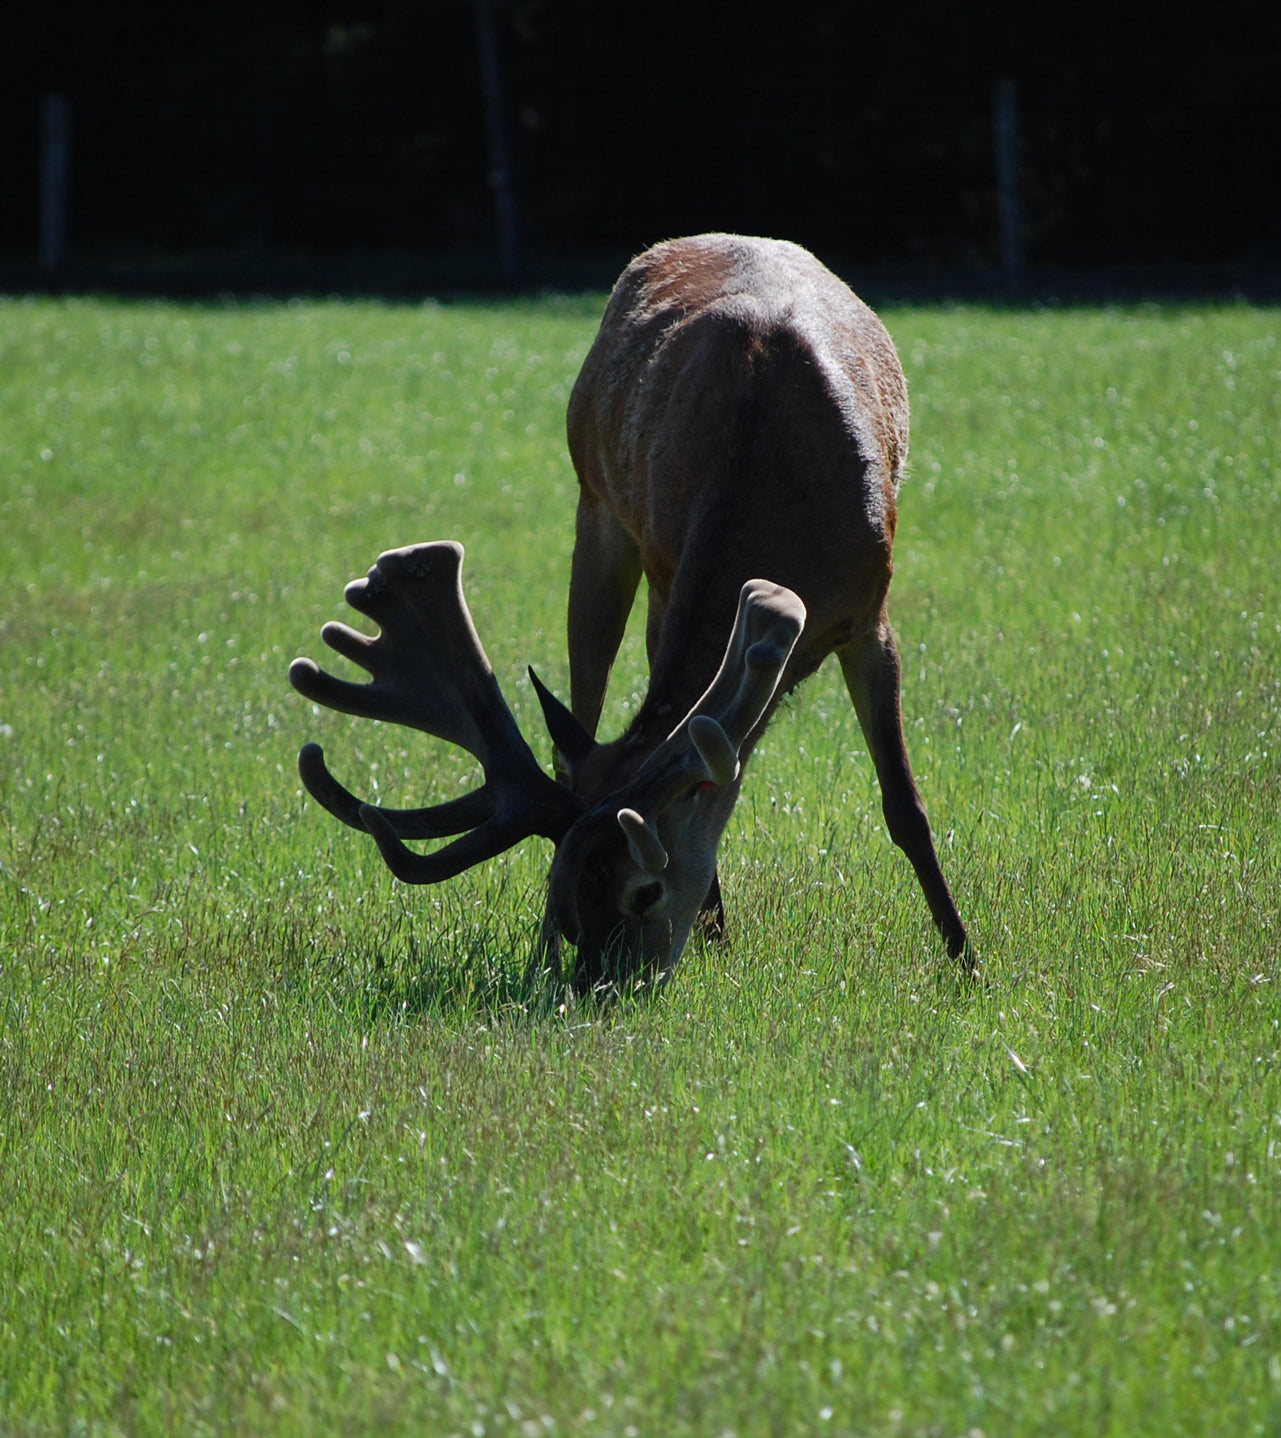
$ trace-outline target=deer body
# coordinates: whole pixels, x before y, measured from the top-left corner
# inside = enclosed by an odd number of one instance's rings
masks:
[[[759,574],[796,592],[809,615],[780,688],[787,691],[826,657],[880,620],[890,576],[897,485],[909,441],[906,387],[891,341],[876,316],[808,252],[785,242],[710,235],[659,245],[631,263],[616,287],[571,397],[568,418],[570,452],[581,483],[569,611],[572,708],[593,731],[603,702],[606,672],[617,650],[640,572],[648,580],[650,688],[641,726],[679,721],[705,687],[719,661],[742,583]]]
[[[906,386],[893,344],[877,317],[809,253],[787,242],[708,234],[658,245],[631,262],[616,286],[569,403],[568,439],[580,486],[569,600],[570,712],[538,686],[564,773],[554,788],[520,756],[520,778],[502,785],[499,771],[524,744],[488,696],[493,672],[431,683],[470,690],[460,705],[500,738],[477,741],[451,716],[449,736],[481,756],[491,797],[399,815],[361,805],[329,776],[312,745],[299,760],[309,789],[339,817],[374,834],[393,869],[411,880],[432,881],[485,843],[472,834],[432,856],[414,855],[401,841],[472,828],[545,833],[558,844],[550,879],[549,926],[578,946],[577,986],[669,974],[699,913],[720,923],[715,851],[739,792],[743,766],[782,696],[836,652],[881,783],[887,827],[914,867],[950,954],[967,957],[966,934],[942,874],[906,754],[899,705],[899,661],[886,614],[898,484],[909,446]],[[647,579],[649,692],[626,734],[608,745],[594,741],[610,672],[642,574]],[[381,674],[369,657],[374,642],[331,624],[326,640],[376,674],[374,685],[343,685],[300,659],[290,671],[297,688],[338,707],[382,717],[405,696],[377,698]],[[363,584],[400,602],[402,555],[437,572],[422,592],[461,610],[482,671],[489,670],[457,587],[461,550],[437,544],[385,556]],[[429,634],[418,639],[446,670],[466,640],[446,646]],[[515,789],[533,818],[500,812],[498,795]],[[403,720],[442,734],[439,696],[432,694],[426,718]],[[347,597],[386,626],[384,600],[359,602]]]

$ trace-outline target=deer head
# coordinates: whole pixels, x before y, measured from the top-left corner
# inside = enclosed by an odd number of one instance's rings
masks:
[[[289,667],[290,682],[305,697],[343,712],[409,726],[463,747],[480,761],[485,782],[458,800],[408,811],[364,804],[333,777],[317,744],[302,747],[298,770],[308,792],[337,819],[372,836],[392,873],[409,884],[441,882],[537,834],[557,845],[550,876],[549,915],[557,931],[578,949],[577,988],[667,977],[679,957],[712,881],[718,842],[738,795],[742,756],[774,705],[780,679],[805,622],[805,607],[792,591],[759,579],[744,584],[723,660],[710,686],[672,732],[636,764],[592,738],[531,672],[549,730],[567,766],[567,783],[551,779],[540,767],[503,698],[474,627],[461,587],[462,545],[437,541],[387,552],[344,592],[348,603],[380,626],[374,638],[334,621],[321,629],[327,645],[371,674],[367,684],[341,680],[301,657]],[[411,851],[406,841],[446,838],[451,841],[429,853]]]

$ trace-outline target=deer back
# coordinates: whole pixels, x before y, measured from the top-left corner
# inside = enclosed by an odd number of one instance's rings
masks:
[[[678,717],[702,691],[720,658],[742,583],[761,574],[799,594],[810,616],[782,686],[785,691],[859,630],[879,620],[890,576],[897,487],[909,447],[906,385],[892,341],[877,316],[811,254],[789,242],[709,234],[658,245],[635,260],[620,277],[570,399],[568,441],[584,496],[605,506],[635,541],[654,603],[666,616],[651,658],[650,696],[660,695]]]

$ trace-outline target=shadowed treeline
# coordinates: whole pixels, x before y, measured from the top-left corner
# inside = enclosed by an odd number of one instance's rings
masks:
[[[620,258],[665,235],[715,228],[789,235],[837,261],[984,275],[1000,265],[1002,225],[992,108],[1003,80],[1017,104],[1009,184],[1017,184],[1017,242],[1029,268],[1095,266],[1224,267],[1238,288],[1277,268],[1281,241],[1268,169],[1281,137],[1281,19],[1262,0],[1224,0],[1211,25],[1188,8],[1090,0],[1012,12],[994,1],[911,0],[895,7],[822,0],[616,6],[581,0],[490,0],[499,92],[485,105],[475,0],[198,0],[186,6],[54,0],[10,25],[0,64],[0,250],[13,274],[38,253],[41,100],[64,94],[70,105],[68,264],[93,262],[109,283],[112,257],[199,252],[248,256],[398,251],[467,272],[499,264],[491,128],[498,121],[524,268],[539,280],[577,256],[596,255],[607,278]]]

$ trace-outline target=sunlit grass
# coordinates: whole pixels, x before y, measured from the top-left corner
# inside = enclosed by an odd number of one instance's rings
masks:
[[[562,414],[599,302],[549,300],[509,306],[192,308],[75,301],[0,305],[0,963],[0,1428],[13,1432],[850,1433],[1271,1433],[1281,1426],[1278,953],[1281,931],[1280,347],[1275,314],[1240,307],[1017,313],[909,309],[888,315],[913,386],[914,464],[902,498],[893,609],[904,657],[908,739],[948,873],[986,964],[982,988],[953,978],[907,867],[885,836],[874,778],[835,671],[813,679],[762,743],[722,850],[730,942],[692,950],[664,995],[600,1013],[528,974],[547,855],[536,842],[436,890],[397,887],[368,844],[304,802],[293,764],[299,743],[319,737],[342,775],[396,803],[456,792],[470,764],[420,737],[311,710],[283,677],[381,549],[438,537],[466,543],[468,599],[506,692],[531,737],[538,733],[526,662],[565,692],[563,617],[574,495]],[[644,684],[637,626],[620,661],[606,725],[620,725]]]

